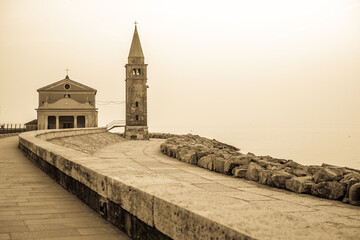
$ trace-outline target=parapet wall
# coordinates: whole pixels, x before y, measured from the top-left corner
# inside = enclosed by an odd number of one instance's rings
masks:
[[[183,195],[176,190],[176,194],[171,192],[175,189],[167,189],[165,194],[142,186],[139,182],[156,179],[156,176],[139,175],[130,180],[107,175],[103,167],[104,160],[84,153],[50,143],[47,139],[85,134],[105,132],[106,128],[89,128],[85,129],[59,130],[46,130],[29,132],[19,135],[19,146],[33,162],[61,185],[76,196],[109,221],[128,234],[131,238],[138,239],[253,239],[246,234],[237,231],[231,228],[176,204],[175,199],[169,199],[166,194],[179,198]],[[186,195],[185,188],[182,189]]]

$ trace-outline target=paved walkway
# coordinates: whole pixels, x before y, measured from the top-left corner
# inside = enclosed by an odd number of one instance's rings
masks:
[[[159,186],[159,188],[166,189],[167,183],[171,187],[178,183],[190,185],[197,188],[194,197],[182,195],[180,190],[178,195],[179,201],[188,198],[198,202],[200,197],[196,197],[196,192],[200,193],[207,192],[212,194],[205,196],[218,196],[218,209],[205,199],[201,199],[201,204],[197,207],[193,207],[194,211],[202,207],[208,212],[212,213],[212,218],[230,225],[237,223],[238,227],[250,232],[255,237],[259,231],[266,231],[267,238],[277,239],[279,232],[275,231],[287,232],[290,239],[298,238],[317,239],[332,239],[360,239],[360,207],[354,206],[337,201],[319,198],[309,195],[296,194],[289,191],[273,188],[249,181],[209,171],[196,166],[178,161],[161,153],[159,145],[165,140],[152,139],[148,141],[128,141],[106,147],[93,155],[103,159],[98,166],[109,175],[118,176],[125,181],[130,181],[132,175],[140,175],[144,180],[144,184],[150,184],[154,187]],[[146,176],[155,175],[158,181],[150,183],[146,183]],[[226,206],[226,201],[238,206],[235,211],[227,211],[232,207]],[[197,204],[190,201],[189,207]],[[211,206],[211,210],[206,208]]]
[[[37,239],[66,240],[119,239],[129,239],[126,235],[104,219],[70,193],[64,189],[33,164],[24,155],[17,147],[18,143],[18,136],[0,139],[0,240],[9,239]]]

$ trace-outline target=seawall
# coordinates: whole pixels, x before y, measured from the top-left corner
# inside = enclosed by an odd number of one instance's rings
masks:
[[[37,165],[50,176],[101,215],[135,239],[276,239],[332,238],[349,239],[358,234],[359,230],[340,229],[315,221],[316,217],[306,213],[316,213],[318,208],[340,208],[327,200],[302,199],[305,203],[295,204],[281,200],[281,198],[291,199],[293,194],[258,188],[257,184],[211,172],[164,156],[160,151],[160,144],[165,140],[135,141],[128,141],[103,151],[102,155],[94,156],[50,143],[46,140],[59,137],[105,132],[105,128],[92,128],[93,129],[48,130],[24,133],[19,136],[19,146],[28,156]],[[352,216],[359,212],[350,206],[346,208],[348,216],[337,217],[327,212],[322,212],[334,222],[342,221],[347,224],[357,222]],[[269,196],[257,195],[257,191],[264,191]],[[176,178],[169,178],[167,173],[173,174]],[[304,215],[308,218],[299,217]]]

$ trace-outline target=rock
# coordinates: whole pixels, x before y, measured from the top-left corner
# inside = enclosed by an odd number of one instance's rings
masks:
[[[248,170],[241,167],[237,167],[232,170],[232,175],[233,173],[234,177],[245,178],[247,171]]]
[[[232,157],[228,160],[230,160],[239,164],[240,165],[249,165],[252,160],[252,158],[246,155],[236,155]]]
[[[314,184],[311,189],[311,194],[316,196],[331,199],[339,199],[345,196],[346,185],[342,183],[335,181],[328,181],[326,182],[321,182],[317,184]]]
[[[294,160],[289,160],[289,161],[285,163],[285,166],[289,167],[293,169],[295,169],[299,168],[304,167],[304,166],[300,164],[293,161]]]
[[[298,177],[307,176],[307,171],[303,169],[297,168],[298,169],[294,169],[291,173],[296,176]]]
[[[209,155],[205,156],[198,160],[197,165],[203,168],[205,168],[211,170],[212,170],[213,166],[213,160],[215,159],[215,155]]]
[[[229,160],[225,162],[224,167],[224,173],[227,174],[232,174],[233,169],[239,166],[240,166],[240,164],[235,162],[231,160]]]
[[[318,183],[328,181],[336,181],[340,180],[343,176],[343,172],[340,170],[336,168],[324,167],[326,168],[323,168],[318,171],[313,175],[315,183]]]
[[[313,165],[309,165],[311,166],[307,166],[307,171],[310,175],[314,175],[317,171],[321,170],[322,168],[321,166]]]
[[[273,184],[272,177],[273,171],[267,170],[261,170],[259,175],[259,179],[258,182],[262,184],[272,186]]]
[[[196,150],[190,149],[192,150],[190,150],[185,154],[181,157],[181,161],[193,164],[197,164],[196,154]]]
[[[349,202],[350,204],[359,206],[360,204],[360,183],[356,183],[352,185],[349,190]]]
[[[352,173],[349,173],[343,176],[343,178],[339,181],[342,183],[349,184],[350,181],[360,182],[360,173],[354,172],[350,172]]]
[[[261,171],[264,170],[261,166],[256,163],[252,162],[251,162],[248,167],[246,175],[246,179],[254,181],[258,181],[259,180],[259,176]]]
[[[228,174],[232,174],[232,170],[237,167],[240,166],[242,166],[243,169],[247,169],[249,164],[251,160],[248,156],[242,155],[237,155],[229,158],[229,160],[225,162],[224,167],[224,173]]]
[[[221,157],[216,157],[214,161],[213,160],[214,167],[214,171],[221,173],[224,173],[224,165],[226,161],[227,160]]]
[[[286,186],[286,181],[289,179],[294,177],[294,175],[288,173],[282,170],[281,171],[277,171],[273,172],[272,176],[271,177],[272,183],[273,181],[273,186],[277,187],[278,188],[285,188]]]
[[[357,172],[352,172],[347,174],[339,181],[342,183],[346,184],[347,187],[345,188],[347,189],[346,192],[345,196],[343,200],[343,202],[348,203],[350,203],[350,188],[355,184],[360,183],[360,174]],[[354,205],[356,205],[355,203]]]
[[[312,177],[310,176],[307,176],[303,177],[294,177],[286,181],[286,189],[287,189],[294,192],[301,193],[310,193],[311,191],[312,186],[315,184],[312,180]]]

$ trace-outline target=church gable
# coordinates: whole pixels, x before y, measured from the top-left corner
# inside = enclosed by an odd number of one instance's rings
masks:
[[[41,88],[37,90],[38,92],[43,91],[87,91],[96,92],[96,90],[92,88],[82,84],[70,79],[68,77],[64,79],[51,84]]]

